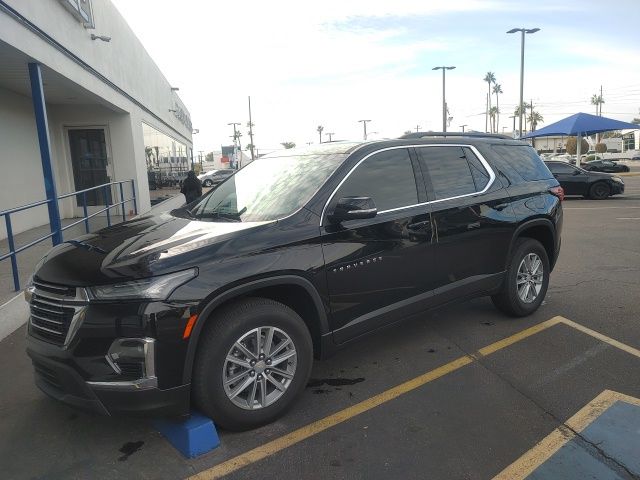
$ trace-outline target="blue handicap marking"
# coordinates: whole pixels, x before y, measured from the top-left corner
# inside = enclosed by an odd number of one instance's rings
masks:
[[[592,422],[576,437],[564,445],[547,460],[532,472],[526,479],[574,479],[621,480],[629,478],[629,473],[640,476],[640,406],[618,400],[609,407]]]
[[[187,458],[192,458],[208,452],[219,446],[220,442],[215,426],[212,420],[197,412],[191,412],[190,418],[183,420],[173,420],[157,419],[152,422],[154,427],[179,451]]]

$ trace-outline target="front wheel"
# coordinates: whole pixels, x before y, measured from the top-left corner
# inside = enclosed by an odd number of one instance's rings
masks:
[[[596,183],[590,188],[589,195],[592,199],[597,200],[604,200],[610,196],[610,186],[603,182]]]
[[[203,184],[204,187],[208,187],[212,186],[213,182],[210,180],[208,179],[204,181]]]
[[[261,298],[250,298],[225,307],[211,319],[202,334],[198,348],[193,376],[193,395],[196,406],[223,428],[236,431],[252,429],[273,421],[285,412],[299,393],[304,389],[309,377],[313,360],[313,348],[309,331],[303,320],[290,308],[273,300]]]
[[[529,315],[538,309],[546,294],[549,282],[550,270],[547,252],[539,241],[529,238],[521,238],[516,241],[513,251],[513,255],[507,270],[502,289],[499,293],[491,297],[495,306],[508,315],[520,317]]]

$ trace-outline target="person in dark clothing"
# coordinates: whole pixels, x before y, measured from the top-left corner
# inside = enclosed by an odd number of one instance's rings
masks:
[[[181,193],[185,195],[187,205],[203,195],[202,194],[202,185],[200,181],[196,176],[195,172],[192,170],[188,172],[187,178],[183,182],[181,190]]]

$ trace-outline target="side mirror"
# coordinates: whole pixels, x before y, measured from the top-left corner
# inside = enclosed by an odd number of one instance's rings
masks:
[[[329,221],[332,223],[339,223],[343,221],[357,219],[366,219],[375,217],[377,214],[377,209],[373,200],[369,197],[344,197],[339,199],[333,211],[328,217]]]

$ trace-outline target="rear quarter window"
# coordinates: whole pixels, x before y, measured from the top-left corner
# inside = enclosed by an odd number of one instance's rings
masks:
[[[549,179],[553,179],[553,176],[547,167],[534,150],[529,146],[507,145],[492,145],[493,159],[496,166],[509,180],[513,184],[518,184],[533,181]]]

